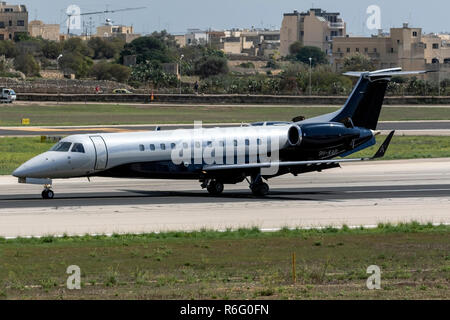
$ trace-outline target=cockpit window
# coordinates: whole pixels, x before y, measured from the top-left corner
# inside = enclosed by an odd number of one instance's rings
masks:
[[[49,150],[51,151],[64,152],[68,152],[72,144],[71,142],[60,142],[54,146]]]
[[[71,152],[85,153],[85,151],[83,145],[80,143],[74,143],[73,148],[72,146]]]

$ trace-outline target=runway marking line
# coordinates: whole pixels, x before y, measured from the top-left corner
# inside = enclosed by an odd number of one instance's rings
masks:
[[[372,193],[391,192],[421,192],[440,191],[450,191],[450,189],[433,189],[429,188],[431,189],[413,189],[393,190],[371,190],[351,191],[344,191],[344,193]]]
[[[96,128],[61,128],[60,129],[56,128],[26,128],[14,129],[14,131],[38,132],[62,132],[93,131],[98,131],[119,132],[142,131],[140,130],[135,130],[116,128],[100,128],[96,127]]]

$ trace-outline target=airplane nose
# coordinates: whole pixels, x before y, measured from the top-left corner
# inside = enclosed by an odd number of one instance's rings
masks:
[[[40,175],[47,175],[49,167],[48,159],[46,155],[42,154],[31,159],[20,166],[11,174],[14,176],[20,178],[44,178]]]
[[[17,168],[17,169],[13,171],[12,175],[15,177],[20,178],[24,178],[26,177],[27,171],[26,167],[23,166],[25,165],[22,165]]]

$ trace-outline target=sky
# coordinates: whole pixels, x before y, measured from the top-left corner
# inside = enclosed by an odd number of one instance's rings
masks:
[[[174,34],[183,34],[188,28],[213,29],[217,30],[235,28],[280,28],[283,14],[294,10],[305,11],[312,7],[321,8],[330,12],[340,12],[343,18],[347,23],[347,32],[356,35],[369,35],[375,32],[366,28],[366,21],[369,16],[366,11],[370,5],[378,5],[381,10],[381,27],[387,31],[392,27],[401,27],[403,22],[408,22],[411,26],[423,28],[424,32],[450,32],[450,0],[354,0],[313,0],[309,1],[293,0],[153,0],[95,0],[8,0],[8,3],[19,3],[27,5],[30,21],[36,19],[42,20],[46,23],[54,23],[61,24],[64,31],[65,13],[69,5],[78,5],[82,12],[87,12],[146,6],[141,10],[104,15],[92,16],[92,22],[97,26],[109,18],[116,24],[133,25],[136,33],[148,33],[165,29]],[[86,24],[90,20],[85,18]]]

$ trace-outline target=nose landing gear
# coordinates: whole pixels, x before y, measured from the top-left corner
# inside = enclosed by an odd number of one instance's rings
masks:
[[[44,185],[44,189],[41,194],[43,199],[53,199],[54,197],[54,193],[51,189],[51,186],[46,185],[45,187]]]

